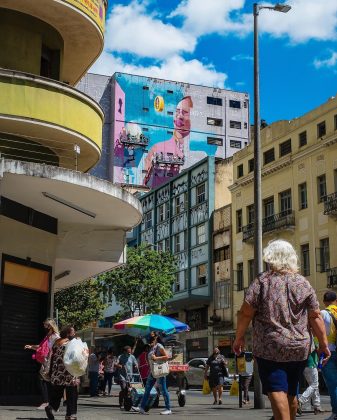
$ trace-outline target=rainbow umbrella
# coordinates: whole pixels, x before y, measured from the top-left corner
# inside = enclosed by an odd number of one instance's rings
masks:
[[[139,316],[127,319],[118,323],[114,324],[114,329],[121,330],[130,335],[137,336],[145,336],[149,335],[153,331],[162,332],[168,334],[172,334],[190,330],[189,326],[173,318],[155,314],[146,314],[148,315]]]

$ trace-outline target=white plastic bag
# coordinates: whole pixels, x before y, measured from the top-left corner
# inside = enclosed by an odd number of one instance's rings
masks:
[[[70,374],[76,377],[79,377],[85,374],[87,368],[88,362],[88,353],[89,355],[87,344],[83,343],[81,339],[73,339],[67,344],[65,352],[63,359],[65,367]]]

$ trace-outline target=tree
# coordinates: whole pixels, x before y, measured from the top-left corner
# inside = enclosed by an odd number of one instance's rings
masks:
[[[98,280],[90,279],[72,287],[60,291],[55,294],[55,309],[58,309],[59,323],[64,326],[69,324],[74,325],[76,329],[80,330],[88,326],[92,322],[96,321],[102,318],[103,312],[107,305],[103,298],[102,291],[102,285]]]
[[[165,302],[172,297],[172,286],[175,278],[176,264],[176,260],[174,256],[168,252],[159,252],[152,250],[147,244],[143,244],[136,248],[127,248],[127,263],[123,266],[101,275],[99,278],[106,295],[110,300],[112,295],[114,295],[117,303],[121,305],[132,317],[136,314],[155,313],[159,313],[163,311]]]

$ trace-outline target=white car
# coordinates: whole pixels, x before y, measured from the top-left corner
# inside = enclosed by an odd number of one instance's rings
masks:
[[[184,384],[184,389],[193,388],[198,388],[202,387],[203,383],[206,364],[208,358],[195,358],[188,361],[189,369],[186,373],[185,371]],[[225,377],[224,387],[230,387],[233,381],[233,375],[230,374],[229,377]]]

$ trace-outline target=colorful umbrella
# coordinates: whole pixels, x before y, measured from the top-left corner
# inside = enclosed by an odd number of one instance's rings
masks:
[[[149,335],[151,331],[163,332],[167,334],[172,334],[190,330],[189,326],[173,318],[155,314],[149,314],[147,315],[139,316],[128,319],[114,324],[114,328],[118,330],[122,330],[126,333],[130,335],[137,336],[145,336]]]

